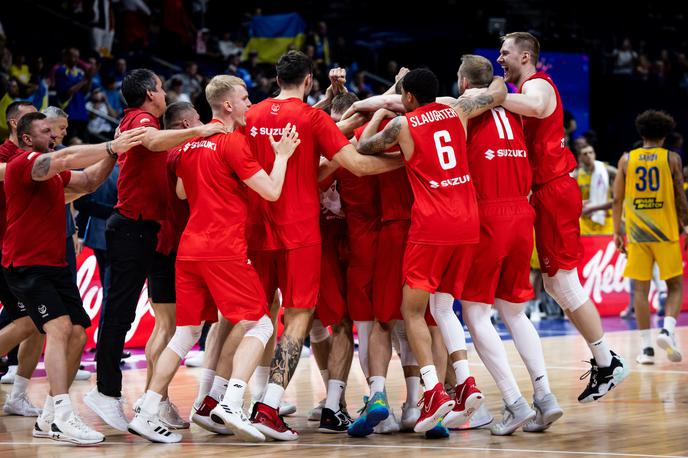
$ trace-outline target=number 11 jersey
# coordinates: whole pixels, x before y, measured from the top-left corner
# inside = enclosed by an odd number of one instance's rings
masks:
[[[406,169],[414,196],[408,242],[429,245],[456,245],[477,243],[479,239],[479,220],[475,190],[469,171],[466,150],[466,137],[464,128],[456,112],[445,104],[429,103],[405,115],[414,145],[414,150],[410,159],[406,163]]]

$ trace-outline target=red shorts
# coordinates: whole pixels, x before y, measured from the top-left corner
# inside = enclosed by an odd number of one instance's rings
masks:
[[[403,276],[405,284],[412,288],[424,290],[430,293],[441,292],[450,294],[455,298],[461,297],[467,274],[470,267],[477,244],[449,245],[427,245],[408,242],[405,253],[404,260]]]
[[[266,299],[257,274],[248,260],[212,261],[191,261],[177,260],[175,284],[177,300],[176,307],[176,326],[198,326],[204,321],[213,322],[217,321],[218,310],[229,321],[235,324],[243,320],[254,321],[269,313]]]
[[[560,269],[569,270],[576,268],[582,253],[579,219],[582,211],[582,200],[581,193],[576,180],[567,175],[549,182],[533,191],[531,202],[536,212],[535,223],[535,239],[542,272],[552,276]]]
[[[321,254],[321,244],[298,248],[249,252],[249,254],[264,290],[265,296],[270,298],[274,297],[275,291],[279,288],[282,295],[282,306],[286,308],[314,308],[317,302],[320,280]]]
[[[373,291],[373,310],[375,320],[385,323],[394,320],[402,320],[401,309],[403,280],[403,265],[404,253],[411,220],[396,220],[383,223],[379,235],[374,276]]]
[[[348,239],[351,253],[347,273],[347,299],[349,314],[352,319],[358,321],[373,321],[373,309],[372,300],[375,263],[380,227],[379,219],[364,218],[347,215]]]
[[[480,240],[466,282],[461,299],[493,305],[495,297],[512,303],[522,303],[534,297],[530,279],[530,263],[533,247],[533,227],[535,214],[527,199],[528,198],[511,199],[479,203],[481,229]]]
[[[348,248],[345,235],[323,234],[321,271],[320,276],[320,287],[315,316],[326,326],[339,324],[347,314],[347,306],[345,298],[346,292],[346,279]]]

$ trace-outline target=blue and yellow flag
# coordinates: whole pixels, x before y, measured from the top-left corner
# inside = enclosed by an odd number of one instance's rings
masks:
[[[305,22],[298,13],[290,13],[286,14],[253,17],[251,21],[250,33],[251,37],[244,50],[243,60],[246,60],[251,51],[258,51],[258,63],[276,63],[280,56],[288,51],[290,47],[299,50],[302,48],[305,40]]]

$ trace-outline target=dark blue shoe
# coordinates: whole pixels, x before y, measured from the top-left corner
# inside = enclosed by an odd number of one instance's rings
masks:
[[[428,439],[439,439],[448,438],[450,434],[448,429],[443,425],[441,421],[431,430],[425,432],[425,437]]]
[[[361,414],[357,420],[350,426],[347,432],[350,436],[357,437],[364,437],[373,433],[375,427],[389,416],[389,406],[386,397],[384,393],[379,392],[374,394],[372,398],[364,397],[365,406],[359,411]]]

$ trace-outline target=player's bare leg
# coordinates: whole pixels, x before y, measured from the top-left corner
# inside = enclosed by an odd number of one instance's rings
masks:
[[[678,276],[666,280],[667,288],[666,312],[662,329],[660,331],[657,341],[659,346],[665,350],[670,361],[675,362],[680,362],[682,358],[676,339],[674,331],[683,300],[683,276]]]
[[[346,432],[351,422],[350,418],[341,410],[345,404],[344,394],[347,380],[353,357],[353,336],[352,321],[348,318],[344,318],[341,323],[332,326],[331,347],[328,360],[328,369],[329,379],[327,385],[327,395],[325,407],[322,411],[320,422],[319,431],[324,432]]]

